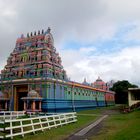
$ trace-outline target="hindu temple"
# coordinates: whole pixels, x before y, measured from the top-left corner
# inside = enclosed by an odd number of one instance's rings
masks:
[[[66,73],[62,65],[61,56],[60,58],[59,54],[54,46],[54,40],[50,28],[44,31],[44,30],[36,32],[27,33],[26,37],[22,34],[16,41],[15,47],[8,58],[7,63],[4,68],[1,72],[1,82],[0,84],[1,92],[8,97],[7,110],[26,110],[31,109],[29,110],[48,111],[59,111],[80,109],[84,109],[99,106],[104,106],[107,102],[105,97],[108,93],[111,97],[108,102],[108,106],[114,104],[114,93],[105,89],[101,89],[95,88],[89,85],[82,84],[68,80]],[[30,102],[30,104],[26,103]]]

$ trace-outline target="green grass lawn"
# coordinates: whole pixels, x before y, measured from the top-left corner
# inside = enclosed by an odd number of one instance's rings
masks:
[[[42,134],[42,132],[38,132],[38,133],[34,135],[32,134],[26,134],[24,138],[21,139],[26,140],[32,140],[30,139],[39,140],[61,140],[67,137],[85,126],[86,126],[95,120],[98,116],[102,110],[103,109],[96,109],[98,110],[94,110],[80,111],[81,112],[77,113],[77,117],[78,121],[75,123],[70,124],[62,126],[61,128],[61,126],[57,128],[53,128],[49,130],[45,130]],[[20,137],[14,137],[14,139],[18,140],[22,138]],[[88,114],[85,116],[81,114],[83,114]],[[89,117],[88,115],[89,113]],[[94,115],[95,114],[97,115]]]
[[[110,115],[106,120],[104,123],[104,126],[99,132],[96,136],[90,138],[90,140],[140,140],[140,110],[138,111],[132,112],[127,114],[123,114],[119,113],[114,115]],[[44,132],[37,132],[35,135],[31,134],[26,134],[24,138],[18,137],[14,137],[14,139],[19,140],[28,140],[32,139],[37,140],[62,140],[64,139],[75,132],[86,126],[97,119],[98,115],[101,115],[101,112],[107,109],[114,109],[114,107],[108,107],[106,108],[101,108],[93,110],[79,111],[81,112],[77,113],[78,119],[79,120],[75,123],[70,124],[58,127],[59,128],[53,128],[49,130],[45,130]]]
[[[93,140],[140,140],[140,110],[138,111],[132,112],[128,114],[123,114],[113,115],[109,117],[108,118],[104,125],[104,126],[98,134],[98,135],[95,136],[90,139]]]

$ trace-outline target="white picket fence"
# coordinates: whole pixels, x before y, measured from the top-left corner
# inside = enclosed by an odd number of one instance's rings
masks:
[[[4,137],[2,134],[3,131],[4,133],[4,127],[3,129],[4,121],[0,121],[0,139],[3,139]]]
[[[38,131],[44,131],[46,129],[51,129],[53,127],[58,128],[56,127],[71,123],[76,122],[77,120],[76,112],[71,112],[73,113],[62,113],[54,115],[42,116],[28,118],[18,119],[5,119],[4,121],[0,121],[0,138],[2,139],[9,138],[13,139],[14,136],[20,136],[24,137],[24,135],[28,133],[32,133],[34,134]],[[1,127],[2,126],[4,127]]]
[[[14,119],[20,117],[20,116],[24,116],[25,115],[25,111],[0,111],[0,120],[10,119]]]

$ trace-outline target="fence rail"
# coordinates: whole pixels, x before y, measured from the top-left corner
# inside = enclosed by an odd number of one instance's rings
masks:
[[[34,134],[38,131],[44,131],[46,129],[51,129],[53,127],[58,128],[56,127],[71,123],[76,122],[77,120],[76,112],[71,112],[73,113],[63,113],[54,115],[44,116],[40,116],[28,118],[18,119],[6,119],[0,123],[0,138],[2,139],[9,138],[13,139],[14,136],[20,136],[24,137],[24,135],[28,133],[32,133]],[[4,125],[1,125],[2,124]]]
[[[25,111],[0,111],[0,120],[10,119],[14,119],[20,117],[20,116],[24,116],[25,115]]]

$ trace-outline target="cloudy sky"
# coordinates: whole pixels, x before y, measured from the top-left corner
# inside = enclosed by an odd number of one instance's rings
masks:
[[[75,81],[82,82],[85,76],[88,82],[92,82],[96,80],[99,75],[104,81],[115,80],[128,80],[133,83],[140,85],[140,0],[23,0],[0,0],[0,69],[2,69],[6,63],[7,58],[12,50],[14,49],[16,40],[23,32],[26,36],[27,32],[32,32],[43,29],[47,29],[48,26],[51,27],[55,42],[55,46],[60,54],[62,58],[63,65],[66,70],[68,75],[71,79]]]

